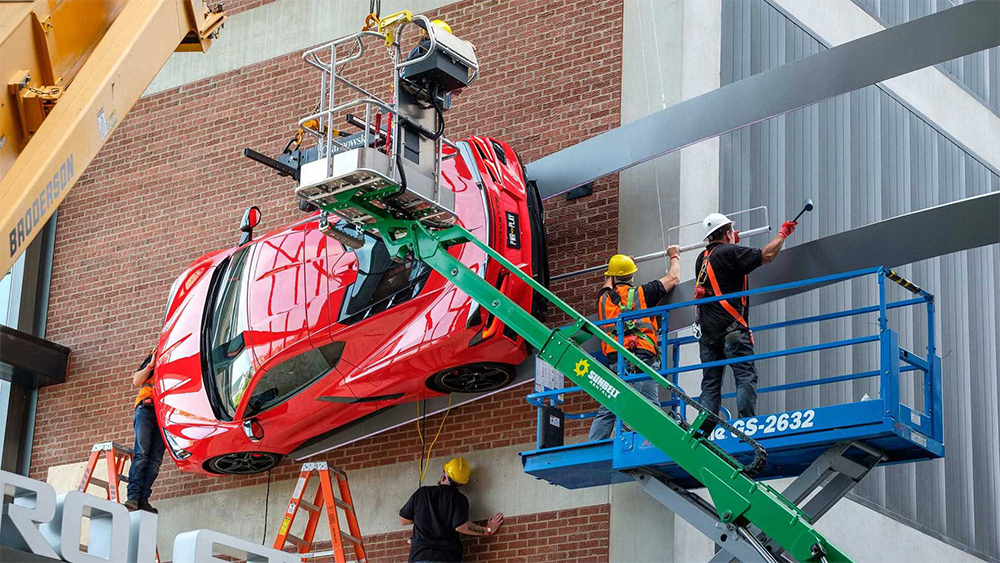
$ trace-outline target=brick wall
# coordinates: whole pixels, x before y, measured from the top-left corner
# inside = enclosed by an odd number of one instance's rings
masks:
[[[49,466],[83,461],[92,443],[109,440],[132,443],[131,407],[135,392],[127,379],[152,345],[161,326],[166,293],[179,272],[201,254],[236,242],[238,221],[244,208],[255,203],[264,210],[261,232],[299,218],[291,182],[240,156],[245,146],[276,154],[293,132],[295,121],[313,109],[318,76],[301,63],[300,53],[293,53],[144,98],[138,102],[59,209],[47,337],[72,349],[68,382],[40,390],[31,475],[43,479]],[[456,98],[456,108],[447,114],[448,136],[455,139],[474,133],[507,139],[528,162],[620,124],[621,0],[596,0],[580,11],[566,1],[489,2],[465,0],[428,15],[449,20],[457,33],[475,43],[483,71],[480,80]],[[558,198],[545,203],[553,273],[602,262],[617,246],[617,177],[599,181],[593,196],[570,202]],[[452,412],[434,454],[441,455],[529,442],[534,438],[534,412],[525,402],[522,387]],[[348,468],[416,461],[421,448],[414,427],[400,428],[331,453],[329,459]],[[265,477],[204,479],[180,473],[167,459],[155,488],[154,499],[261,483]],[[555,285],[558,294],[586,312],[592,312],[597,279]],[[291,478],[295,469],[285,462],[271,478]],[[570,435],[586,432],[580,422],[568,425]],[[363,76],[370,68],[358,67],[353,72]],[[588,407],[581,399],[570,410]],[[574,18],[560,17],[571,9]],[[436,430],[437,417],[428,422]]]
[[[463,560],[470,563],[488,562],[495,563],[532,563],[542,561],[556,561],[564,563],[599,563],[608,561],[608,552],[610,537],[610,505],[604,504],[506,518],[498,534],[488,537],[464,538]],[[368,563],[396,563],[407,560],[410,547],[407,542],[412,532],[408,530],[363,537]],[[330,549],[329,541],[316,546],[315,551]],[[319,563],[333,562],[331,557],[314,559]]]

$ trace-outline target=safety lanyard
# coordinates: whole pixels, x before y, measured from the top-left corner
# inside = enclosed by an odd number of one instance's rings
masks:
[[[713,291],[716,296],[723,295],[709,259],[714,247],[706,252],[703,259],[702,271],[699,275],[698,284],[700,285],[703,281],[702,273],[706,273],[711,285]],[[739,324],[748,329],[748,324],[743,317],[727,300],[724,299],[718,302]],[[746,291],[748,286],[747,281],[747,276],[744,276],[743,290]],[[744,309],[746,305],[746,295],[741,299]]]

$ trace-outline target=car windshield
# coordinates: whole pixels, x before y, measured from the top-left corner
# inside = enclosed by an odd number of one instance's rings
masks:
[[[420,293],[431,272],[431,268],[422,262],[413,259],[412,252],[400,263],[390,259],[389,251],[383,240],[368,233],[362,233],[366,244],[354,251],[357,258],[358,275],[356,281],[348,287],[339,317],[339,323],[350,324],[362,320],[415,297]],[[355,227],[340,221],[336,226],[352,236],[358,236]]]
[[[214,284],[210,307],[207,311],[205,336],[206,360],[206,385],[216,413],[220,418],[232,420],[254,373],[252,354],[245,340],[245,333],[248,327],[246,305],[242,295],[244,288],[243,278],[249,266],[249,247],[244,247],[219,267],[225,269]]]

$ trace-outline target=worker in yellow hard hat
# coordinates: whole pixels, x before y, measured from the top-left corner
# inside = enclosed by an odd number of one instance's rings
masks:
[[[452,33],[452,28],[448,23],[443,20],[439,19],[434,19],[431,23],[436,26],[449,33]]]
[[[471,471],[470,463],[465,458],[455,457],[444,465],[442,475],[437,485],[420,487],[409,499],[399,512],[400,524],[414,526],[409,559],[409,563],[434,562],[461,562],[463,551],[460,534],[475,536],[493,535],[503,523],[503,513],[497,513],[483,526],[471,522],[469,518],[469,500],[458,489],[469,482]]]
[[[598,316],[601,321],[614,320],[625,312],[656,306],[661,299],[679,283],[680,268],[679,247],[672,245],[666,249],[669,265],[664,276],[635,287],[635,274],[638,269],[633,259],[627,255],[617,254],[610,258],[605,276],[605,282],[598,296]],[[656,317],[644,317],[640,319],[625,320],[623,338],[619,339],[615,323],[602,326],[611,338],[622,342],[623,346],[650,366],[656,364],[659,357],[659,324]],[[600,440],[609,438],[614,427],[616,418],[606,407],[601,406],[590,428],[589,440]],[[658,405],[658,384],[651,380],[633,382],[634,387],[649,400]],[[618,374],[619,362],[617,351],[603,342],[601,348],[607,360],[607,366]],[[623,359],[625,373],[638,373],[638,369]]]

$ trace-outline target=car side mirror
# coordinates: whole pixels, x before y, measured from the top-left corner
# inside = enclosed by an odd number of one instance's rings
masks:
[[[251,418],[243,422],[243,429],[246,436],[253,442],[258,442],[264,438],[264,428],[258,421],[256,418]]]
[[[241,234],[238,245],[241,246],[251,241],[253,229],[259,224],[261,217],[261,211],[257,206],[253,206],[246,209],[240,223],[240,228]]]

